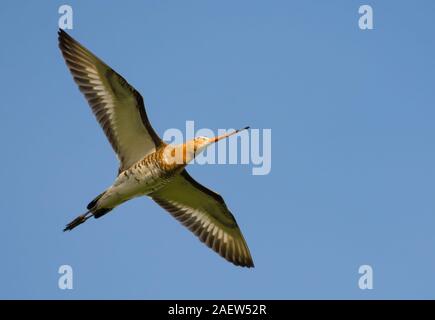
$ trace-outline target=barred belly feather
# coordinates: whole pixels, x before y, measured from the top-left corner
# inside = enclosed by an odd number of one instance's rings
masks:
[[[121,172],[113,184],[98,201],[98,207],[113,208],[126,201],[139,196],[148,195],[165,186],[171,179],[177,171],[175,167],[171,170],[169,170],[166,164],[162,162],[162,155],[164,148],[145,157],[126,170]]]

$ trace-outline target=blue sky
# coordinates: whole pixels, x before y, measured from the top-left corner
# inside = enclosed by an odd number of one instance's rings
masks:
[[[1,165],[0,240],[1,246],[0,298],[36,298],[221,299],[273,299],[326,298],[330,299],[435,298],[435,107],[435,19],[435,2],[429,1],[156,1],[67,1],[74,8],[74,29],[68,32],[107,62],[143,94],[153,126],[161,136],[167,128],[185,128],[185,120],[195,120],[195,126],[213,129],[249,126],[272,129],[272,172],[266,176],[252,176],[250,165],[224,165],[192,166],[189,171],[199,181],[222,194],[241,226],[255,261],[256,269],[235,268],[203,245],[167,213],[147,198],[136,199],[119,207],[101,220],[92,220],[69,233],[62,233],[63,225],[82,212],[88,202],[113,182],[117,168],[116,158],[69,73],[57,47],[58,8],[64,1],[11,1],[3,3],[0,12],[1,119],[0,134],[2,149]],[[358,7],[363,4],[373,5],[375,30],[361,31],[358,27]],[[59,265],[70,264],[74,271],[74,290],[60,290],[57,285]],[[374,290],[358,289],[358,268],[367,263],[374,269]]]

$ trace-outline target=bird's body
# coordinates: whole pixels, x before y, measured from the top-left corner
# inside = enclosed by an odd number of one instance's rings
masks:
[[[168,147],[166,146],[146,156],[134,164],[129,168],[121,172],[110,187],[105,191],[103,196],[98,200],[97,205],[103,208],[113,208],[126,201],[139,196],[149,195],[156,191],[168,183],[175,174],[182,170],[182,166],[175,166],[170,164],[164,156],[165,150]]]
[[[78,217],[66,226],[64,231],[73,229],[91,217],[99,218],[130,199],[141,196],[148,196],[165,209],[190,230],[203,242],[230,262],[240,266],[253,267],[253,261],[246,243],[234,218],[221,196],[198,183],[185,170],[186,165],[191,161],[209,145],[238,132],[212,138],[198,137],[183,144],[171,145],[162,141],[153,129],[146,114],[142,97],[125,79],[62,30],[59,30],[59,46],[76,83],[88,101],[93,112],[109,140],[120,161],[120,168],[113,184],[88,204],[86,213]]]

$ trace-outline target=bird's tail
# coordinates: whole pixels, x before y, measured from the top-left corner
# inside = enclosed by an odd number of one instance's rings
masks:
[[[87,212],[79,216],[69,223],[66,226],[63,230],[64,232],[66,231],[70,231],[79,225],[83,223],[92,216],[92,212],[88,211]]]

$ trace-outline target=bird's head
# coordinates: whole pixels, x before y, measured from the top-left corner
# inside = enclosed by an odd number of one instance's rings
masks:
[[[197,137],[196,137],[192,140],[188,142],[194,153],[194,156],[196,156],[206,149],[210,144],[212,144],[211,140],[212,139],[204,136],[199,136]]]
[[[227,138],[244,130],[249,129],[249,127],[245,127],[245,128],[237,130],[233,132],[211,138],[206,137],[202,136],[199,136],[192,140],[191,141],[193,148],[194,157],[201,153],[206,147],[223,139]]]
[[[227,138],[244,130],[249,129],[249,127],[245,127],[245,128],[226,134],[210,138],[202,136],[199,136],[193,139],[188,141],[184,145],[170,146],[168,150],[170,152],[170,160],[165,160],[170,163],[187,164],[203,151],[210,145],[223,139]]]

